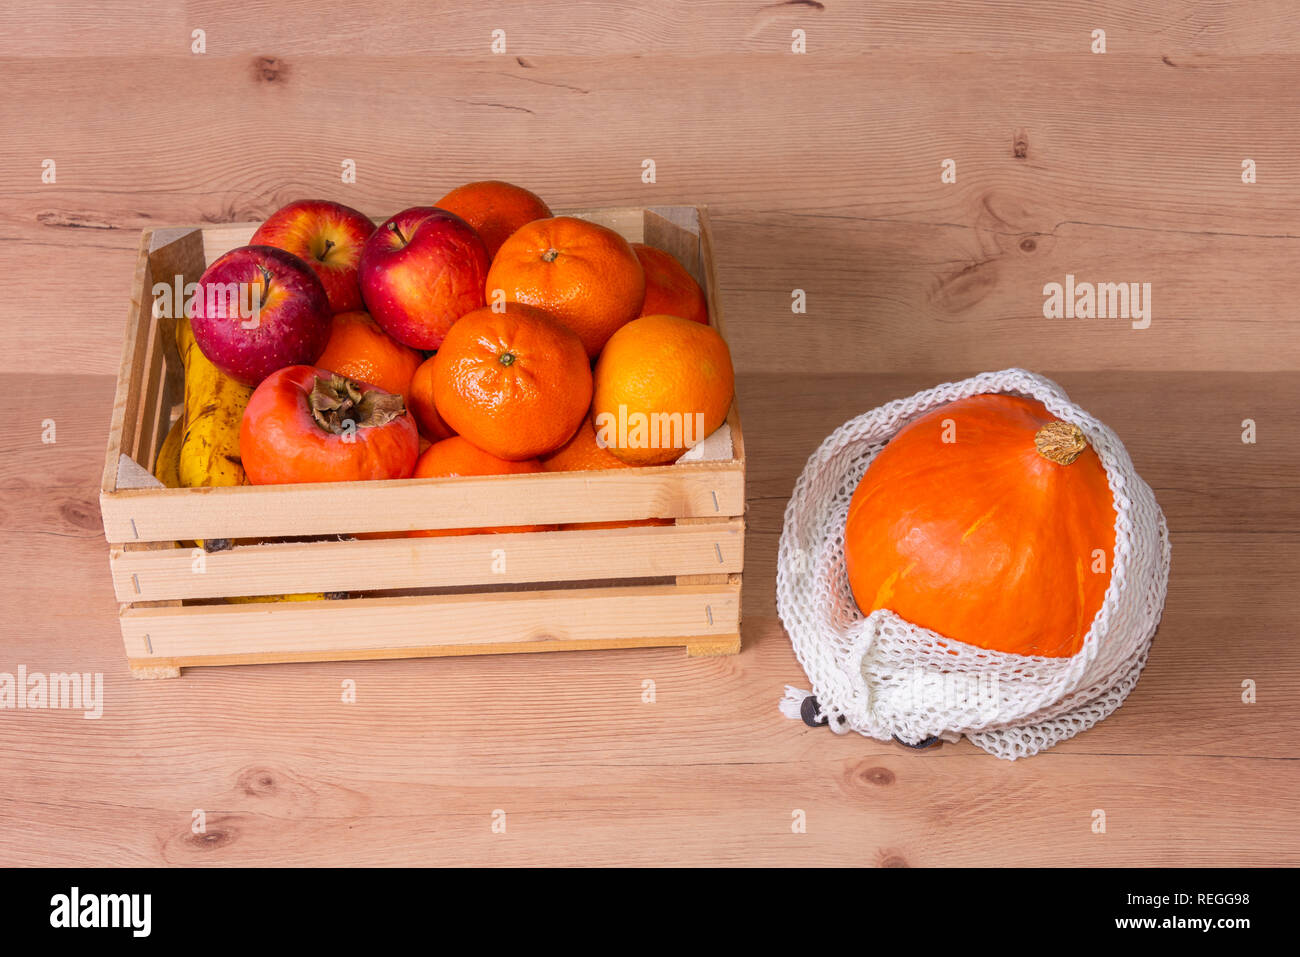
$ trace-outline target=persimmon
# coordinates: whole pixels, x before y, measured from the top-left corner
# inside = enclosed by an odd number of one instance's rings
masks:
[[[405,478],[411,475],[417,460],[419,439],[416,425],[400,396],[310,365],[284,367],[266,378],[253,393],[244,412],[240,430],[240,452],[246,474],[251,484],[282,484]]]

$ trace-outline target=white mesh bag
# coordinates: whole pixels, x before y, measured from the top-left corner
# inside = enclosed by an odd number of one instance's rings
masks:
[[[916,744],[932,737],[954,742],[964,734],[977,746],[1006,760],[1033,755],[1092,726],[1120,706],[1141,674],[1164,603],[1171,552],[1165,520],[1149,486],[1137,475],[1122,443],[1110,429],[1073,404],[1055,382],[1024,370],[1011,369],[938,386],[877,408],[842,425],[811,455],[787,505],[778,558],[777,609],[812,687],[814,713],[839,734],[852,730],[873,738]],[[893,435],[915,418],[955,400],[985,393],[1009,393],[1038,399],[1058,419],[1078,426],[1099,456],[1108,477],[1116,513],[1110,587],[1079,652],[1068,658],[1025,656],[981,649],[912,625],[884,608],[864,617],[853,600],[844,563],[844,531],[850,500],[868,465]],[[780,711],[797,719],[809,693],[789,686]]]

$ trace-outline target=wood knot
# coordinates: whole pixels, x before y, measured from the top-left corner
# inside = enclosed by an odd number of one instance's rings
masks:
[[[1013,154],[1014,158],[1021,159],[1027,158],[1029,144],[1027,130],[1020,128],[1016,130],[1013,140]]]
[[[287,64],[280,58],[273,56],[261,56],[254,58],[252,66],[253,77],[256,82],[272,84],[273,83],[283,83],[287,80],[289,69]]]
[[[907,868],[910,866],[902,855],[892,851],[879,851],[877,862],[879,867],[886,868]]]
[[[878,786],[887,786],[892,784],[896,781],[895,774],[890,770],[882,766],[874,766],[865,769],[858,774],[859,780]]]
[[[88,531],[96,531],[102,528],[102,523],[98,507],[96,503],[73,499],[62,502],[58,507],[59,515],[63,522],[75,528]]]
[[[274,775],[270,770],[263,768],[250,768],[240,773],[236,784],[246,795],[258,797],[269,796],[277,792],[277,783]]]
[[[188,830],[182,837],[182,845],[191,850],[201,852],[209,852],[217,850],[234,842],[238,832],[232,828],[208,827],[201,833],[194,833]]]
[[[930,295],[932,302],[949,312],[957,313],[971,308],[987,297],[998,283],[998,269],[993,259],[972,262],[961,269],[939,277]]]
[[[108,230],[119,228],[116,225],[92,214],[70,211],[47,210],[39,212],[36,216],[36,221],[44,226],[75,228],[103,229]]]
[[[1025,252],[1032,252],[1036,250],[1036,241],[1032,238],[1024,238],[1019,245],[1020,249]]]

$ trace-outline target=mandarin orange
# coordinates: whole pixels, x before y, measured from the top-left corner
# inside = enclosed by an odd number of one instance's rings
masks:
[[[536,459],[513,461],[503,460],[484,451],[461,436],[454,436],[430,445],[421,455],[415,466],[414,478],[530,474],[544,471]],[[408,537],[436,537],[469,534],[545,531],[555,530],[555,525],[529,525],[525,526],[420,530],[408,532]]]
[[[541,465],[548,471],[565,471],[619,469],[630,467],[607,449],[598,444],[594,428],[589,417],[584,416],[582,423],[569,441],[552,453],[541,458]]]
[[[640,243],[632,243],[632,247],[645,272],[646,290],[641,312],[642,316],[666,314],[677,316],[704,324],[708,324],[708,310],[705,294],[697,281],[673,255],[663,250]]]
[[[551,210],[540,197],[528,190],[503,181],[492,180],[473,182],[454,189],[434,205],[458,215],[476,229],[487,248],[489,259],[495,258],[497,252],[508,237],[528,222],[551,217]]]
[[[541,309],[513,302],[500,314],[487,307],[465,314],[452,327],[434,359],[434,400],[437,411],[451,428],[487,452],[507,460],[524,460],[551,453],[569,440],[589,410],[592,393],[592,370],[578,336]]]
[[[621,328],[610,339],[596,364],[592,418],[598,439],[616,456],[632,465],[668,464],[724,424],[734,395],[734,374],[728,346],[715,329],[680,317],[659,315],[639,318]]]
[[[530,222],[511,235],[501,247],[487,275],[485,293],[488,304],[496,302],[499,289],[507,302],[518,302],[545,309],[579,335],[589,357],[595,358],[614,331],[639,315],[645,291],[645,272],[628,242],[610,228],[571,217],[556,217]]]
[[[407,406],[414,416],[421,435],[431,442],[436,442],[454,435],[454,430],[449,426],[438,412],[433,396],[433,381],[434,357],[429,357],[417,368],[411,380],[410,391],[406,396]]]
[[[398,342],[386,333],[368,313],[361,311],[336,313],[331,320],[330,336],[325,350],[314,365],[351,379],[363,381],[389,392],[406,396],[413,376],[422,360],[419,352]]]
[[[572,438],[558,450],[540,461],[545,471],[581,471],[615,469],[625,469],[631,467],[598,443],[594,428],[589,417],[585,417],[582,424]],[[641,520],[587,522],[566,524],[560,527],[566,529],[598,529],[674,525],[673,519],[650,518]]]

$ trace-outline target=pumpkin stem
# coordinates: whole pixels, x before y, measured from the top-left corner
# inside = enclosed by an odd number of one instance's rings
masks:
[[[1056,420],[1045,425],[1035,434],[1035,447],[1042,456],[1055,463],[1062,465],[1069,465],[1089,446],[1083,431],[1076,425]]]

